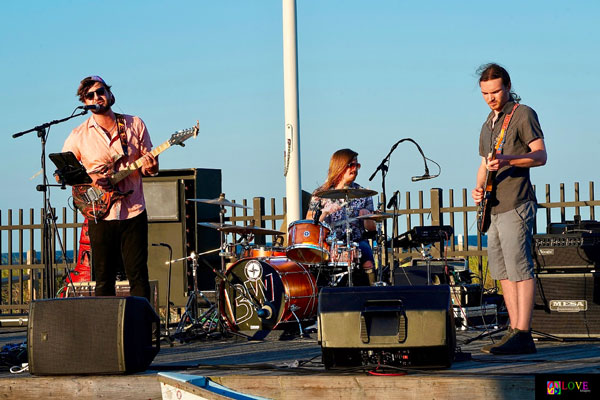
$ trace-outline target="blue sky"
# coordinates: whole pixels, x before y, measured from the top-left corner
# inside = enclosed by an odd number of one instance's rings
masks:
[[[413,184],[409,177],[423,174],[422,161],[411,143],[400,144],[392,156],[387,182],[388,195],[395,190],[472,189],[479,160],[477,142],[480,127],[489,110],[480,95],[475,70],[482,63],[497,61],[509,69],[516,92],[538,112],[549,154],[547,165],[531,172],[537,186],[554,185],[553,199],[558,200],[558,183],[564,182],[569,190],[577,180],[583,184],[582,197],[587,197],[587,182],[596,179],[599,137],[597,118],[600,89],[598,73],[600,3],[596,1],[511,1],[495,2],[298,0],[297,9],[302,189],[311,191],[324,181],[330,153],[345,146],[357,150],[362,167],[357,182],[379,191],[381,178],[366,181],[395,142],[407,136],[417,141],[428,156],[442,165],[441,177]],[[33,133],[14,140],[10,135],[48,121],[68,116],[78,104],[75,92],[80,79],[91,74],[102,75],[113,88],[117,111],[141,116],[147,124],[155,146],[165,141],[173,132],[200,122],[200,136],[186,147],[170,149],[160,156],[161,168],[220,168],[223,172],[223,189],[230,200],[260,196],[280,198],[286,194],[283,172],[284,133],[281,2],[276,0],[216,1],[53,1],[3,2],[0,18],[0,87],[1,177],[0,210],[42,207],[42,195],[34,190],[41,177],[31,178],[40,168],[40,141]],[[69,131],[85,119],[81,117],[52,128],[46,153],[59,152]],[[66,206],[67,192],[52,190],[53,207]]]

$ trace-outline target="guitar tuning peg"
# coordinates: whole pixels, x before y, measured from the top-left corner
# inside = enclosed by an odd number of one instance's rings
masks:
[[[184,143],[180,143],[179,144],[181,147],[185,147],[185,144]]]

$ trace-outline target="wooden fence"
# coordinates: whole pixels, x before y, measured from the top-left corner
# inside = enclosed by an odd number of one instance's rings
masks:
[[[11,210],[0,211],[0,252],[2,259],[0,266],[0,326],[7,321],[13,322],[26,315],[30,301],[44,297],[46,269],[39,256],[44,250],[42,246],[44,211],[37,213],[32,209],[27,213],[20,209],[15,212]],[[398,226],[395,232],[388,231],[388,237],[408,230],[415,226],[433,225],[450,225],[455,230],[445,249],[433,248],[431,252],[434,258],[444,254],[448,257],[474,257],[479,267],[483,265],[486,252],[481,235],[478,234],[475,223],[477,207],[472,204],[470,193],[467,189],[456,191],[449,189],[445,196],[442,189],[430,189],[428,199],[423,191],[404,193],[398,211]],[[550,222],[564,222],[578,215],[583,219],[595,220],[595,207],[600,205],[594,196],[594,182],[589,182],[587,200],[582,200],[579,183],[574,183],[571,200],[567,200],[567,190],[564,184],[560,184],[558,190],[558,200],[551,200],[551,185],[545,185],[544,190],[536,189],[539,205],[537,216],[536,232],[543,233]],[[56,283],[59,288],[68,264],[72,269],[77,256],[79,233],[84,219],[75,212],[63,207],[52,228],[53,273]],[[228,222],[244,225],[250,224],[284,231],[286,199],[282,199],[280,209],[274,197],[270,199],[268,206],[265,198],[256,197],[252,199],[252,212],[245,209],[239,215],[234,207],[232,215],[226,218]],[[68,260],[60,244],[72,251]],[[474,245],[469,245],[469,237],[476,238]],[[415,256],[419,253],[405,253],[402,257]],[[241,200],[242,205],[250,205],[247,200]],[[457,238],[462,238],[462,243]]]

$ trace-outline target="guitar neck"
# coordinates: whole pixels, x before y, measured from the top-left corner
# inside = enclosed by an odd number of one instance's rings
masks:
[[[141,158],[128,165],[125,169],[117,171],[110,179],[111,184],[115,185],[122,180],[138,169],[142,166]],[[155,157],[171,146],[170,142],[167,141],[153,149],[150,153]]]

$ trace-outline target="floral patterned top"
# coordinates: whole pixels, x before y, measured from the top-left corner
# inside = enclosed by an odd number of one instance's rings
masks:
[[[345,240],[345,222],[344,224],[346,210],[343,208],[324,218],[323,222],[329,225],[336,234],[337,240]],[[358,217],[360,209],[367,209],[372,213],[374,209],[373,205],[373,201],[371,197],[350,199],[348,210],[350,218]],[[351,220],[350,225],[352,230],[351,239],[354,243],[362,240],[363,234],[365,232],[364,225],[362,220]],[[327,199],[318,197],[313,194],[310,203],[309,209],[314,209],[319,202],[323,208],[330,203],[335,203],[341,206],[345,201],[342,199]],[[353,182],[349,187],[362,189],[361,186]]]

